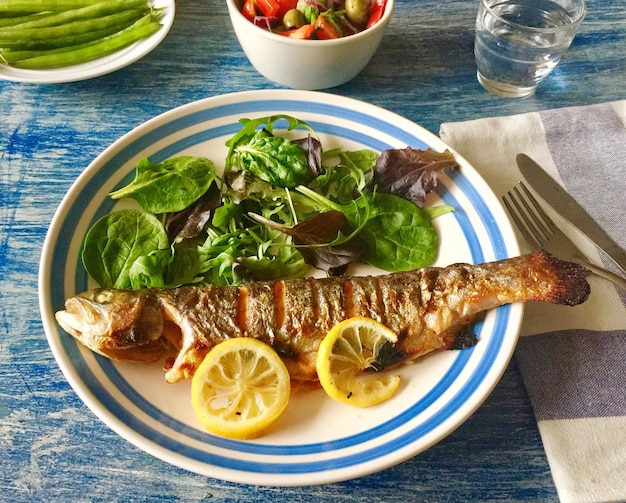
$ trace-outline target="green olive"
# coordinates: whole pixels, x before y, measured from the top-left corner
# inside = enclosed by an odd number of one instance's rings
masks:
[[[304,15],[301,11],[296,8],[292,8],[286,12],[283,18],[283,26],[287,29],[298,28],[306,24],[306,19]]]
[[[345,0],[345,10],[346,14],[350,21],[356,24],[364,24],[368,19],[368,13],[370,2],[369,0]]]

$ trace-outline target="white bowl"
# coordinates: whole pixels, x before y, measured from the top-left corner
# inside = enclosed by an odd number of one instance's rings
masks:
[[[334,87],[349,81],[362,71],[378,48],[393,12],[394,0],[387,0],[385,12],[379,21],[372,27],[356,34],[332,40],[304,40],[294,39],[272,33],[255,25],[243,16],[238,6],[238,0],[226,0],[234,31],[245,54],[256,70],[267,78],[279,84],[295,89],[316,90]]]

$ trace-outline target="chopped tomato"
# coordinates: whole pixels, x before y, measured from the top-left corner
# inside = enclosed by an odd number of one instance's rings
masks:
[[[324,16],[320,15],[316,21],[316,28],[315,33],[317,37],[322,40],[326,40],[340,38],[342,35],[336,26]]]
[[[370,6],[370,14],[368,22],[366,28],[369,28],[377,23],[381,19],[386,7],[386,0],[373,0]]]
[[[247,19],[253,22],[254,22],[254,17],[255,19],[257,12],[256,14],[255,0],[246,0],[242,8],[242,12]]]
[[[297,28],[280,32],[280,35],[292,38],[301,39],[310,39],[315,31],[315,25],[311,24],[307,24]]]
[[[269,17],[275,17],[280,9],[280,5],[277,0],[255,0],[255,5],[261,12],[264,16]]]
[[[277,14],[275,15],[282,20],[287,11],[296,8],[298,0],[278,0],[280,7]]]

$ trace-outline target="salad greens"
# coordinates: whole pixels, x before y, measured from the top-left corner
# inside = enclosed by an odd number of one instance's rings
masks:
[[[141,208],[113,212],[98,220],[88,232],[83,244],[82,259],[87,272],[103,287],[121,288],[168,287],[198,283],[235,285],[254,280],[266,280],[302,276],[313,266],[333,274],[342,274],[350,263],[363,262],[391,272],[429,266],[436,258],[439,239],[431,219],[454,210],[448,205],[424,208],[424,198],[436,185],[438,171],[458,168],[454,156],[448,152],[423,151],[410,148],[387,150],[379,154],[371,150],[347,151],[340,148],[324,152],[316,131],[304,121],[285,115],[277,115],[256,119],[241,119],[242,129],[225,143],[228,149],[223,175],[218,176],[213,162],[203,157],[180,156],[155,165],[145,158],[137,164],[135,180],[110,194],[112,199],[133,198]],[[289,139],[298,133],[275,134],[278,125],[282,131],[304,130],[306,137]]]
[[[163,286],[163,275],[158,272],[152,274],[148,273],[151,285],[138,279],[149,269],[155,269],[155,263],[164,260],[169,247],[167,235],[159,219],[147,212],[139,210],[124,210],[111,213],[98,220],[86,234],[82,255],[82,259],[89,274],[102,286],[117,288],[135,288],[143,286]]]
[[[136,168],[136,178],[132,183],[108,195],[113,199],[119,199],[127,197],[133,198],[147,211],[155,214],[170,212],[182,211],[201,197],[208,189],[215,178],[215,168],[213,162],[205,158],[189,156],[183,156],[154,165],[146,159],[140,160]]]
[[[235,165],[242,170],[246,170],[261,179],[278,187],[291,187],[308,182],[314,177],[318,175],[321,168],[321,145],[314,130],[306,123],[290,116],[278,115],[254,120],[244,119],[240,121],[243,126],[240,132],[225,143],[229,148],[226,160],[226,171],[232,170]],[[274,124],[282,118],[288,122],[288,131],[300,126],[307,129],[314,135],[314,139],[310,136],[301,141],[292,141],[282,137],[273,135]],[[266,126],[261,130],[257,130],[261,125]]]

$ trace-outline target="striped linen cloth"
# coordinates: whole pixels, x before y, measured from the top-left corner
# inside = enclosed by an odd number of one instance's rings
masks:
[[[515,353],[535,414],[559,497],[562,502],[626,502],[626,292],[593,275],[590,279],[592,294],[587,302],[575,308],[531,303],[526,308],[520,341]],[[569,191],[622,247],[626,247],[626,101],[559,109],[441,125],[440,136],[479,171],[499,197],[522,178],[514,161],[517,153],[524,152],[540,164]],[[567,233],[591,256],[601,260],[595,248],[570,229]],[[563,250],[562,258],[574,250]],[[524,251],[531,250],[523,244]]]

